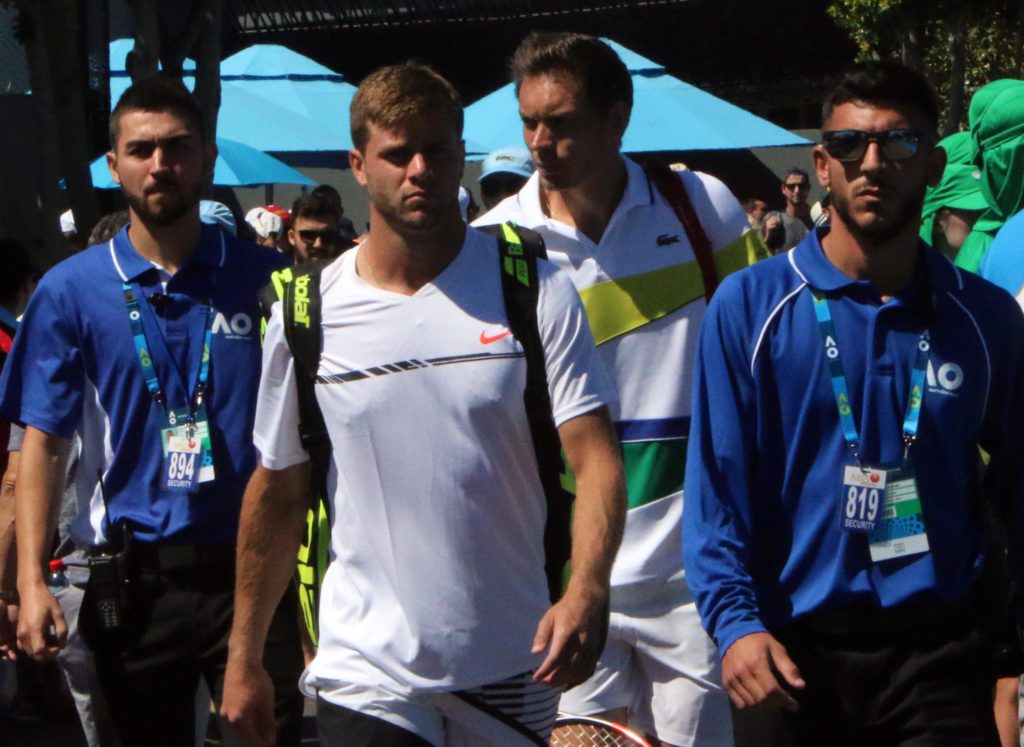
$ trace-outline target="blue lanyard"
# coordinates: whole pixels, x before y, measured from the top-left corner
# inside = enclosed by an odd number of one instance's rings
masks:
[[[816,318],[824,343],[831,380],[844,437],[856,460],[860,465],[859,434],[853,416],[845,372],[842,364],[834,325],[828,302],[824,295],[812,289]],[[904,451],[904,463],[906,463],[910,448],[917,436],[930,348],[930,335],[926,328],[921,334],[916,347],[916,354],[910,382],[910,394],[902,427]]]
[[[123,282],[123,291],[135,345],[147,388],[154,401],[166,408],[167,403],[165,394],[162,390],[154,368],[142,320],[142,316],[137,293],[129,283]],[[201,359],[197,380],[190,403],[190,421],[194,419],[196,413],[201,409],[208,381],[214,311],[213,306],[207,306],[207,311]]]

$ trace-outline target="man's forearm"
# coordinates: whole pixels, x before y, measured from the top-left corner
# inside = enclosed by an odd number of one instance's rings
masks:
[[[627,501],[620,446],[606,408],[565,423],[560,431],[566,454],[575,472],[577,492],[573,524],[572,571],[568,591],[588,591],[607,588],[612,567],[623,533]]]
[[[15,489],[20,451],[11,451],[8,455],[8,465],[0,483],[0,594],[12,592],[16,589],[16,573],[17,565],[15,535]]]
[[[305,463],[279,471],[258,467],[249,482],[243,500],[238,540],[234,617],[230,641],[231,657],[252,656],[260,660],[268,629],[276,607],[295,571],[297,553],[304,528],[306,512],[309,505],[309,464]]]
[[[64,488],[64,477],[69,441],[59,436],[51,435],[32,427],[27,427],[18,466],[18,477],[15,489],[15,517],[17,544],[17,576],[19,589],[44,582],[44,570],[49,558],[61,494]]]

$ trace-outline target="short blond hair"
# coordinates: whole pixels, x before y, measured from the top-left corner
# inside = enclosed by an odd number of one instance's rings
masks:
[[[386,129],[392,129],[414,117],[437,111],[447,114],[458,139],[462,138],[463,124],[463,108],[461,98],[452,84],[429,66],[414,61],[402,64],[383,67],[373,72],[362,81],[350,107],[350,125],[352,141],[358,150],[363,150],[369,138],[369,124]]]

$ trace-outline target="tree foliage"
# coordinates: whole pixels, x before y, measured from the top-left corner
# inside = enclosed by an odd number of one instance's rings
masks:
[[[1024,0],[832,0],[827,11],[840,27],[847,31],[858,49],[860,59],[895,58],[925,73],[934,85],[945,113],[943,131],[950,132],[966,126],[966,101],[982,85],[1000,77],[1024,77]]]

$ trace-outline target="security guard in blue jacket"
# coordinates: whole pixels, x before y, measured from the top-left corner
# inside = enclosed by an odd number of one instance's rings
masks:
[[[709,308],[699,345],[683,525],[688,578],[704,622],[723,654],[723,680],[737,711],[738,744],[750,714],[769,713],[786,740],[802,744],[995,744],[996,739],[986,647],[972,614],[989,537],[982,519],[978,446],[992,455],[984,478],[1015,547],[1024,539],[1024,461],[1018,457],[1024,429],[1024,320],[1012,297],[979,278],[958,269],[916,237],[924,188],[941,178],[945,152],[934,147],[938,109],[923,77],[895,63],[872,62],[848,72],[826,102],[822,141],[813,153],[818,177],[834,198],[831,228],[819,228],[793,250],[726,279]],[[1018,581],[1024,577],[1019,559],[1012,568]],[[760,730],[756,743],[771,743]]]

